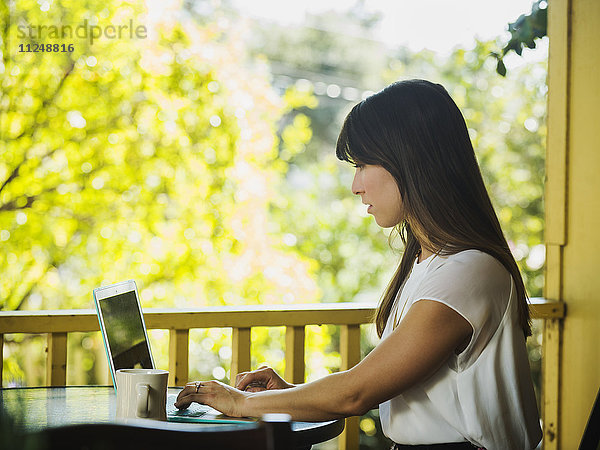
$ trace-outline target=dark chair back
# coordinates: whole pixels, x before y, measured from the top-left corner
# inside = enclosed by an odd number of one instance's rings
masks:
[[[259,422],[235,425],[207,425],[200,428],[192,424],[168,423],[146,420],[135,420],[119,423],[76,424],[46,429],[36,434],[46,450],[117,450],[131,448],[165,450],[193,449],[270,450],[286,450],[294,448],[293,438],[289,416],[285,419],[278,417],[267,417]]]
[[[579,446],[579,450],[596,450],[600,448],[600,388],[599,390],[590,415]]]

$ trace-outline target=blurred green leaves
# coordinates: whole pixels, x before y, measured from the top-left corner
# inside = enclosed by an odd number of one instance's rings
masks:
[[[284,159],[277,157],[277,139],[273,131],[284,110],[312,101],[310,94],[289,92],[282,101],[273,96],[265,70],[244,71],[235,64],[244,57],[242,48],[233,36],[225,42],[217,38],[225,32],[217,25],[199,26],[191,22],[180,23],[164,18],[152,16],[139,7],[119,2],[90,1],[65,5],[53,3],[46,9],[34,2],[18,1],[10,17],[5,9],[2,22],[10,25],[2,50],[6,60],[2,82],[2,141],[0,169],[0,226],[3,249],[0,264],[4,276],[0,282],[0,309],[85,307],[91,305],[90,290],[95,286],[128,278],[138,279],[145,302],[158,306],[275,302],[285,293],[294,301],[315,299],[316,287],[309,277],[310,267],[296,264],[296,257],[278,251],[264,232],[272,183],[286,171]],[[31,25],[68,24],[74,27],[85,20],[105,26],[131,19],[150,28],[148,39],[98,39],[92,44],[86,39],[74,39],[74,53],[18,53],[16,26]],[[285,150],[290,156],[302,151],[304,143],[310,139],[310,124],[306,117],[298,114],[282,133]],[[264,269],[275,261],[282,263],[281,273],[270,276]]]
[[[512,51],[521,56],[524,48],[532,49],[536,48],[536,40],[546,36],[547,34],[547,14],[548,0],[536,0],[533,4],[530,14],[521,14],[515,22],[509,23],[508,30],[511,35],[510,39],[499,52],[495,51],[490,52],[490,55],[497,59],[497,63],[496,70],[499,75],[506,76],[506,67],[504,61],[504,57]]]

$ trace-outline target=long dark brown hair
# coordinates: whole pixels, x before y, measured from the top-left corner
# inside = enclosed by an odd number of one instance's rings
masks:
[[[429,250],[442,255],[454,254],[469,249],[476,249],[495,257],[510,272],[516,288],[520,324],[526,336],[532,335],[526,290],[518,267],[505,238],[484,184],[463,116],[444,87],[424,80],[408,80],[395,83],[355,105],[346,118],[337,142],[336,154],[339,159],[355,164],[369,164],[382,166],[395,178],[401,195],[405,217],[396,227],[405,247],[400,263],[381,299],[375,318],[378,335],[381,337],[398,291],[409,274],[415,259],[422,245]]]

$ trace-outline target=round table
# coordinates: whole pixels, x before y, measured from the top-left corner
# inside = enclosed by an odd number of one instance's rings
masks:
[[[61,387],[29,387],[0,389],[0,404],[4,410],[10,414],[15,422],[16,432],[32,432],[41,430],[45,428],[70,424],[115,422],[116,398],[114,387],[110,386],[63,386]],[[344,419],[324,422],[292,422],[291,425],[298,448],[309,448],[314,444],[326,441],[337,436],[344,430]],[[235,427],[231,424],[196,423],[174,424],[172,425],[194,427],[200,432],[222,426]],[[168,394],[177,394],[181,388],[169,388]]]

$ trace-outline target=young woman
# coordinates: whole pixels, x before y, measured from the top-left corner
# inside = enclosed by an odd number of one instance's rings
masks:
[[[337,156],[357,167],[351,191],[362,199],[380,227],[396,227],[406,245],[402,259],[378,307],[375,323],[382,342],[352,369],[332,374],[313,382],[295,386],[286,383],[269,367],[238,375],[235,389],[217,381],[189,383],[180,394],[176,406],[186,408],[192,401],[207,404],[231,416],[259,416],[268,412],[290,413],[294,420],[318,421],[363,414],[379,404],[383,431],[400,449],[423,444],[437,448],[534,449],[542,437],[525,345],[526,337],[531,334],[527,298],[521,275],[507,244],[483,182],[463,117],[444,87],[420,79],[395,83],[356,105],[346,119],[338,139]]]

